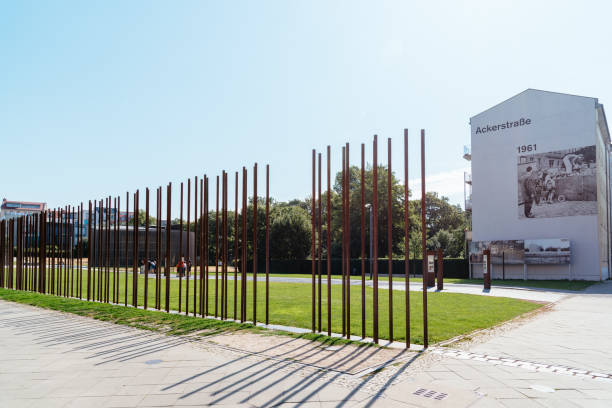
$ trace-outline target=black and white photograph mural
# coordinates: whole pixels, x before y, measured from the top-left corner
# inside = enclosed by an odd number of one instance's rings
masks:
[[[529,154],[519,154],[517,167],[518,185],[518,212],[519,218],[547,218],[597,214],[596,151],[594,145],[564,150]],[[529,145],[532,151],[537,151],[537,145]]]
[[[491,241],[490,249],[491,251],[491,264],[524,264],[524,240],[503,240],[501,241]]]
[[[483,263],[483,251],[490,248],[490,241],[470,241],[469,256],[469,263]]]
[[[533,239],[533,240],[524,240],[525,260],[525,264],[570,264],[570,243],[569,239]]]

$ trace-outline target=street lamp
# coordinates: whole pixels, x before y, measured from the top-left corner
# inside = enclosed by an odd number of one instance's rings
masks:
[[[373,272],[372,267],[373,267],[372,260],[373,238],[372,236],[373,222],[372,205],[368,203],[369,204],[365,204],[365,208],[368,210],[369,214],[369,249],[370,253],[369,258],[369,278],[371,281]]]

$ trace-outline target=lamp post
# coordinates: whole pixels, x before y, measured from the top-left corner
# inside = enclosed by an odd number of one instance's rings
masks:
[[[369,268],[369,278],[371,281],[372,277],[372,262],[373,262],[372,258],[373,238],[372,236],[373,222],[372,205],[368,203],[369,204],[365,204],[365,208],[368,210],[369,214]]]

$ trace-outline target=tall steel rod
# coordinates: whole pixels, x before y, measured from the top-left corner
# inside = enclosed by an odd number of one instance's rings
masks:
[[[228,257],[229,253],[228,244],[228,179],[228,173],[224,171],[224,206],[223,204],[224,212],[223,232],[224,268],[224,292],[223,299],[224,297],[223,316],[226,320],[228,316]]]
[[[322,157],[321,153],[318,153],[318,184],[317,217],[317,234],[318,238],[317,247],[317,264],[318,286],[318,331],[321,332],[322,328],[322,272],[321,267],[322,269],[322,220],[321,185],[322,175],[321,177],[322,163]]]
[[[220,231],[221,233],[219,237],[221,241],[220,247],[221,273],[221,302],[220,306],[221,312],[221,319],[225,319],[225,270],[227,263],[225,259],[225,232],[227,228],[227,224],[225,222],[225,193],[226,189],[225,180],[225,169],[221,173],[221,222]]]
[[[166,312],[170,312],[170,285],[171,281],[170,277],[171,269],[170,251],[171,229],[171,199],[172,183],[169,183],[167,187],[167,192],[166,196],[167,200],[166,209],[166,237],[165,270],[165,308]]]
[[[92,258],[92,226],[92,203],[89,199],[88,206],[88,251],[87,274],[87,283],[86,298],[88,302],[91,298],[91,272]],[[52,220],[52,227],[51,240],[54,241],[54,236],[55,228],[55,215],[53,211]],[[52,279],[53,279],[54,260],[52,257]],[[54,243],[53,241],[52,247],[52,251],[54,254]]]
[[[203,311],[204,315],[209,315],[209,261],[210,251],[209,247],[210,243],[209,238],[209,191],[209,178],[205,175],[204,184],[204,192],[205,214],[205,219],[204,223],[205,227],[204,236],[204,267],[205,269],[203,283],[204,294],[203,298],[204,302],[204,307]]]
[[[191,194],[191,180],[190,177],[187,181],[187,220],[186,231],[187,229],[186,238],[187,267],[186,276],[185,301],[185,314],[188,315],[189,313],[189,283],[191,270],[192,266],[190,246],[190,224]]]
[[[331,312],[332,308],[331,293],[331,148],[328,144],[327,149],[327,203],[326,212],[327,220],[326,224],[327,234],[327,302],[327,326],[328,336],[331,336],[332,327],[331,322]]]
[[[199,227],[201,230],[201,218],[202,217],[198,218],[198,178],[199,177],[195,176],[194,183],[194,259],[192,262],[194,271],[193,272],[193,316],[196,316],[197,294],[197,281],[198,261],[197,263],[198,255],[198,237]],[[200,258],[202,255],[200,251]],[[197,222],[199,218],[200,222]],[[200,245],[201,247],[201,240]]]
[[[428,347],[428,334],[427,291],[427,272],[426,251],[427,253],[426,244],[426,198],[425,175],[425,132],[422,128],[421,133],[421,213],[422,235],[422,248],[423,260],[422,264],[423,268],[423,340],[424,349]]]
[[[316,162],[316,151],[314,148],[312,151],[312,194],[311,217],[312,240],[311,247],[311,263],[312,285],[311,295],[312,303],[311,311],[312,317],[312,332],[316,332],[316,313],[316,308],[315,304],[316,300],[315,285],[315,257],[316,259],[315,250],[315,209],[316,205],[315,200],[315,191],[316,185],[315,181],[316,177],[316,170],[315,166]]]
[[[215,221],[215,283],[215,297],[214,312],[214,316],[217,317],[218,313],[218,305],[219,301],[218,296],[218,277],[219,269],[218,271],[219,255],[219,177],[217,174],[216,179],[216,198]]]
[[[200,241],[201,245],[200,252],[200,262],[201,266],[200,271],[199,300],[200,309],[200,315],[204,316],[204,302],[205,298],[204,291],[206,283],[205,279],[204,279],[207,268],[207,240],[206,242],[208,221],[205,204],[205,188],[207,188],[207,179],[204,175],[200,181],[200,210],[201,214],[200,218],[201,222],[200,231]]]
[[[134,195],[134,222],[133,255],[133,268],[132,301],[132,305],[137,308],[138,305],[138,271],[139,267],[138,252],[138,243],[139,213],[139,190],[136,190],[136,192]]]
[[[388,158],[387,181],[387,226],[388,260],[389,302],[389,341],[393,342],[393,285],[392,278],[393,278],[392,271],[393,267],[392,236],[392,207],[393,203],[392,198],[392,145],[391,138],[388,138]]]
[[[162,200],[161,195],[162,191],[161,186],[156,189],[156,236],[155,259],[155,277],[156,281],[155,288],[156,306],[154,307],[158,310],[161,310],[161,271],[162,267],[161,256],[161,243],[162,237],[161,228],[162,208],[161,210]]]
[[[254,182],[253,191],[253,324],[257,324],[257,265],[258,255],[257,251],[258,237],[258,224],[257,220],[258,212],[258,205],[257,182],[257,162],[254,165],[253,184]]]
[[[114,202],[114,244],[113,249],[114,259],[113,263],[114,267],[113,294],[113,303],[119,303],[119,264],[118,266],[119,258],[119,229],[120,197],[116,196]]]
[[[184,260],[184,253],[185,255],[183,244],[183,189],[183,181],[180,184],[180,205],[179,234],[179,250],[177,266],[177,274],[179,278],[178,292],[178,312],[181,313],[182,309],[182,280]]]
[[[360,223],[361,253],[361,318],[362,338],[366,338],[366,316],[365,293],[365,218],[365,144],[361,143],[361,160],[360,183]]]
[[[350,288],[351,257],[350,246],[350,173],[350,156],[349,143],[346,143],[346,176],[345,180],[346,186],[346,210],[345,214],[346,218],[346,276],[346,312],[347,334],[347,338],[351,339],[351,312],[350,305],[351,307]]]
[[[148,305],[148,286],[149,260],[149,193],[150,195],[148,186],[145,191],[145,232],[144,249],[145,253],[144,258],[145,265],[144,270],[144,309],[147,309]]]
[[[109,196],[107,200],[107,212],[106,231],[106,235],[107,239],[106,240],[106,292],[105,299],[107,303],[110,302],[110,249],[111,227],[111,197]]]
[[[269,229],[270,225],[269,220],[269,211],[270,207],[269,192],[269,163],[266,166],[266,185],[265,218],[265,273],[266,277],[265,290],[265,302],[266,306],[265,323],[267,326],[269,323],[269,278],[270,256],[269,233]],[[320,316],[319,319],[319,332],[320,330]]]
[[[373,148],[373,214],[374,212],[372,233],[373,246],[373,252],[372,256],[373,260],[373,338],[375,343],[378,344],[379,337],[378,328],[378,172],[377,149],[377,135],[374,135]]]
[[[235,195],[234,228],[234,242],[233,263],[234,267],[233,304],[234,309],[233,318],[235,320],[237,320],[237,299],[238,291],[237,293],[238,281],[237,277],[238,271],[238,261],[239,257],[238,252],[239,245],[238,244],[239,240],[238,229],[238,201],[239,191],[238,189],[239,175],[237,170],[235,173]]]
[[[247,257],[247,171],[246,167],[243,167],[243,175],[242,179],[243,183],[242,198],[242,237],[241,242],[242,246],[241,267],[241,312],[240,321],[243,322],[247,319],[246,312],[246,293],[247,289],[246,280],[246,271],[248,262]]]
[[[410,348],[410,309],[409,272],[409,222],[410,218],[409,203],[409,187],[408,152],[408,129],[404,129],[404,229],[405,251],[404,267],[405,279],[405,328],[406,348]]]
[[[98,259],[96,265],[98,269],[98,278],[97,285],[98,283],[97,300],[99,301],[103,301],[103,275],[104,271],[103,264],[104,257],[103,248],[103,241],[104,237],[103,233],[104,221],[104,204],[103,199],[99,199],[99,208],[98,249]]]
[[[128,281],[129,265],[128,261],[129,247],[129,209],[130,211],[129,204],[129,192],[126,192],[126,214],[125,237],[125,262],[124,285],[124,306],[127,306],[128,302]]]
[[[5,265],[6,261],[5,240],[5,220],[0,220],[0,287],[5,288]]]
[[[346,271],[346,228],[347,230],[346,221],[346,147],[343,145],[342,150],[341,197],[342,202],[341,206],[342,210],[342,226],[341,259],[342,297],[341,295],[342,303],[342,336],[346,336],[346,277],[345,279]]]

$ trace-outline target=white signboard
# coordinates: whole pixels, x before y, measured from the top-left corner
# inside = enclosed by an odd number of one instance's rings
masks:
[[[483,254],[483,273],[485,276],[488,272],[488,256],[485,254]]]
[[[434,264],[435,266],[434,259],[434,255],[428,255],[428,273],[434,273]]]

